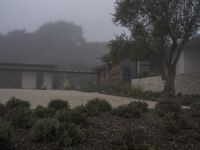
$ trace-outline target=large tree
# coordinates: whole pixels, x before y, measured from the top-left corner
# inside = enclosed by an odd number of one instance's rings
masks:
[[[159,66],[162,74],[162,78],[165,82],[164,88],[164,92],[169,95],[175,95],[175,86],[176,66],[182,53],[185,46],[188,41],[197,34],[200,26],[200,0],[118,0],[116,1],[114,17],[113,19],[116,24],[127,28],[131,32],[130,36],[123,35],[119,36],[114,40],[110,42],[111,49],[109,55],[110,60],[114,61],[116,60],[129,59],[134,60],[143,59],[147,57],[152,60],[156,62]]]

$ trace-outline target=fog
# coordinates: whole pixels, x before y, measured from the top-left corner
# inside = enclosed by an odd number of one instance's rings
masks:
[[[17,29],[24,29],[29,32],[33,32],[43,24],[47,22],[53,21],[53,22],[61,20],[68,22],[72,22],[83,27],[83,35],[87,41],[98,41],[102,42],[104,41],[108,41],[114,38],[115,34],[121,33],[124,29],[115,26],[112,22],[112,15],[111,15],[114,11],[114,6],[115,0],[0,0],[0,32],[5,34],[10,31]]]

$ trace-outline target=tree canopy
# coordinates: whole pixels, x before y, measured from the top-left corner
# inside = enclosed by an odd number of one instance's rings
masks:
[[[169,93],[175,93],[174,82],[176,71],[176,66],[178,62],[184,48],[188,41],[192,38],[197,35],[199,30],[200,24],[200,0],[117,0],[115,6],[115,11],[113,20],[116,25],[120,25],[127,28],[130,32],[130,36],[125,38],[122,36],[116,38],[116,40],[110,42],[111,49],[109,54],[110,60],[115,60],[114,58],[120,59],[124,59],[126,55],[126,59],[130,59],[135,60],[135,58],[139,59],[144,58],[144,54],[157,63],[160,67],[162,74],[162,76],[165,81],[165,90]],[[132,44],[128,46],[123,45],[131,41]],[[121,56],[118,58],[114,56]]]

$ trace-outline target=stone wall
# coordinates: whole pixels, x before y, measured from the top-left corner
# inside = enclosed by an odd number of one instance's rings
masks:
[[[190,73],[186,74],[181,74],[176,76],[175,85],[176,85],[176,89],[177,93],[190,94],[200,94],[200,73]],[[156,76],[158,77],[152,77],[140,79],[134,79],[132,80],[132,84],[133,88],[135,85],[136,87],[138,86],[142,87],[145,91],[154,91],[159,92],[163,90],[164,82],[162,81],[160,76]]]

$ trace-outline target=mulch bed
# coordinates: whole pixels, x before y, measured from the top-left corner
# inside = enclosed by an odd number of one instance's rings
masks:
[[[184,110],[184,116],[186,117],[190,127],[181,131],[181,132],[174,135],[167,133],[163,130],[161,125],[160,120],[152,111],[148,112],[144,117],[137,119],[130,119],[122,118],[114,116],[108,113],[103,113],[97,117],[89,117],[88,120],[89,124],[83,131],[83,138],[82,142],[73,149],[82,150],[123,150],[124,148],[121,140],[121,131],[132,128],[138,127],[144,129],[148,137],[149,141],[148,142],[156,146],[158,150],[200,150],[200,120],[191,117],[189,110]],[[58,146],[57,142],[49,143],[36,143],[31,141],[31,130],[20,130],[22,129],[16,131],[14,140],[14,144],[17,150],[63,150],[64,148]]]

